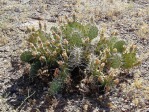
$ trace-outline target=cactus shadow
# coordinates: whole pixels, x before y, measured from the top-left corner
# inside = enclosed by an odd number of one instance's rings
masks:
[[[45,84],[47,83],[41,81],[41,79],[37,78],[34,80],[31,79],[28,74],[20,74],[18,71],[21,69],[23,69],[23,67],[22,68],[18,67],[20,66],[20,63],[16,57],[15,56],[15,60],[14,57],[11,61],[12,67],[13,69],[10,71],[9,72],[13,75],[19,76],[18,75],[22,76],[17,79],[10,79],[10,83],[11,85],[7,87],[5,91],[2,94],[3,97],[7,100],[7,104],[16,109],[19,111],[23,110],[26,111],[26,109],[30,108],[31,111],[37,111],[36,109],[38,108],[39,111],[44,112],[45,112],[46,109],[49,108],[50,102],[48,102],[52,100],[49,100],[48,95],[48,84]],[[25,65],[21,65],[23,66]]]
[[[20,69],[18,65],[19,65],[18,59],[12,59],[11,65],[12,63],[13,70],[11,70],[11,73],[15,75],[19,75],[22,76],[17,79],[14,79],[10,80],[11,86],[8,87],[3,94],[3,98],[4,96],[7,100],[7,104],[9,105],[19,112],[21,111],[25,111],[36,112],[36,111],[45,112],[50,109],[51,109],[55,112],[63,112],[64,108],[68,106],[68,101],[77,101],[81,100],[82,104],[85,101],[80,99],[84,99],[84,97],[90,102],[91,108],[88,110],[90,111],[99,106],[101,107],[102,105],[103,109],[101,110],[105,110],[108,112],[109,110],[108,106],[107,105],[109,102],[108,97],[105,96],[105,97],[102,102],[98,101],[97,100],[97,96],[88,96],[80,94],[78,92],[58,94],[57,96],[53,97],[49,96],[48,88],[48,84],[45,82],[44,82],[39,78],[35,78],[35,80],[31,80],[28,74],[24,74],[24,73],[20,75],[17,71],[21,70]],[[21,69],[23,69],[22,67]],[[103,96],[104,98],[104,95]]]

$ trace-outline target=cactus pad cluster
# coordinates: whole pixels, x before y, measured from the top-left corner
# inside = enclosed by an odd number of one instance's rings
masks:
[[[68,23],[60,26],[59,28],[55,27],[50,28],[52,33],[48,34],[43,30],[47,30],[45,26],[43,29],[41,24],[39,24],[40,28],[39,30],[29,29],[30,35],[28,39],[27,38],[28,49],[22,53],[20,57],[22,61],[29,63],[31,66],[29,76],[34,79],[39,76],[42,80],[44,76],[48,79],[49,87],[49,91],[51,95],[54,95],[64,88],[66,88],[68,83],[72,83],[68,85],[76,84],[76,86],[82,83],[82,80],[86,80],[84,82],[87,86],[90,91],[97,90],[96,92],[100,91],[99,85],[100,86],[104,87],[104,91],[108,91],[111,85],[118,82],[118,74],[120,70],[128,70],[135,66],[136,66],[140,63],[136,57],[137,50],[136,45],[128,46],[127,42],[126,42],[115,37],[106,38],[103,31],[99,32],[98,29],[94,23],[84,24],[77,22],[75,18],[72,22],[68,21]],[[93,39],[98,38],[96,37],[100,37],[99,42],[98,40],[95,44],[91,44]],[[44,72],[47,72],[45,76]]]

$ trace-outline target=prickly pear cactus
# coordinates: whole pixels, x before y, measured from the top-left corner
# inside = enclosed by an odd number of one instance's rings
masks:
[[[126,41],[118,39],[117,37],[106,38],[103,31],[100,32],[100,40],[95,43],[97,44],[91,44],[92,40],[98,36],[98,29],[94,23],[84,24],[77,22],[75,18],[73,21],[59,27],[60,28],[54,27],[51,28],[51,33],[49,34],[45,33],[41,24],[39,24],[40,29],[38,30],[33,29],[29,29],[30,35],[27,41],[28,46],[28,50],[23,52],[20,57],[21,60],[30,64],[31,65],[30,72],[30,77],[38,77],[42,78],[44,75],[39,75],[39,71],[47,70],[48,72],[47,79],[50,79],[49,91],[52,96],[60,91],[65,84],[64,83],[68,82],[67,79],[71,77],[72,82],[77,84],[81,82],[85,77],[88,78],[89,84],[95,86],[100,90],[98,87],[103,86],[109,90],[109,88],[113,83],[115,78],[117,73],[118,75],[117,69],[121,70],[122,69],[130,69],[140,63],[136,57],[137,51],[135,44],[127,48],[128,45]],[[46,25],[45,27],[44,29],[46,29]]]

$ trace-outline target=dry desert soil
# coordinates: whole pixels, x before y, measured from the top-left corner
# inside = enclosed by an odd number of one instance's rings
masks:
[[[23,112],[149,112],[149,0],[0,0],[0,112],[16,112],[18,111]],[[130,72],[129,76],[123,77],[122,82],[111,91],[109,93],[96,97],[89,97],[82,95],[76,94],[63,96],[59,94],[53,98],[48,97],[48,87],[43,87],[42,83],[29,84],[24,75],[22,75],[25,70],[25,65],[20,62],[19,56],[21,51],[25,45],[25,40],[28,34],[26,33],[27,27],[33,27],[38,28],[38,22],[46,23],[49,30],[51,26],[58,25],[58,18],[64,18],[64,16],[71,17],[75,10],[80,21],[89,21],[89,17],[93,17],[99,29],[106,28],[106,33],[107,37],[111,32],[117,33],[118,37],[128,41],[131,45],[133,43],[137,45],[138,51],[138,57],[142,60],[142,64],[140,66],[133,68]]]

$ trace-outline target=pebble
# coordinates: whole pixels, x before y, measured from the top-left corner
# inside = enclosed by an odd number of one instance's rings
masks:
[[[55,23],[56,22],[56,18],[52,17],[53,18],[49,18],[48,21],[49,22],[54,22]]]
[[[37,20],[44,20],[44,17],[39,15],[32,15],[31,18]]]
[[[130,103],[131,106],[135,106],[135,104],[134,103]]]
[[[127,101],[129,100],[124,100],[125,103],[129,102]]]
[[[21,12],[21,11],[19,8],[15,8],[14,11],[17,12]]]
[[[59,0],[45,0],[47,4],[55,5],[59,3],[61,1]]]
[[[44,91],[49,89],[45,87],[43,89]]]
[[[129,106],[127,105],[122,106],[126,109],[129,109]]]
[[[14,92],[12,95],[12,98],[14,98],[15,101],[17,99],[15,99],[17,96]]]
[[[122,111],[126,111],[126,109],[122,107],[121,109]]]
[[[95,112],[99,112],[99,108],[96,108],[92,111]]]
[[[31,0],[20,0],[20,2],[24,4],[29,2]]]
[[[86,104],[83,106],[83,108],[86,112],[87,111],[89,106]]]

